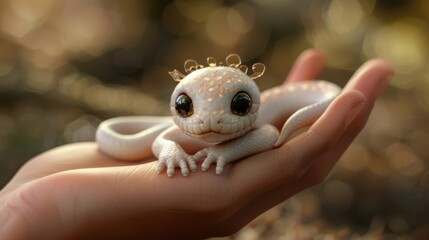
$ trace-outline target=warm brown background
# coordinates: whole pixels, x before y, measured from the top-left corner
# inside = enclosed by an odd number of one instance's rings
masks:
[[[263,62],[267,67],[266,75],[257,83],[264,89],[282,82],[296,56],[307,47],[319,47],[328,53],[328,67],[320,77],[343,85],[359,65],[372,57],[383,57],[393,62],[397,73],[390,86],[377,104],[366,128],[339,162],[332,175],[325,183],[301,193],[268,212],[232,237],[238,239],[323,239],[352,238],[361,236],[379,238],[411,236],[418,239],[429,235],[429,60],[429,1],[383,0],[333,0],[329,1],[271,0],[238,1],[230,0],[188,1],[184,0],[168,1],[34,0],[0,0],[0,186],[4,185],[24,162],[40,152],[66,143],[93,140],[95,128],[101,120],[118,115],[167,115],[169,95],[175,85],[166,72],[175,68],[182,69],[182,62],[191,57],[203,63],[208,55],[221,60],[230,53],[239,53],[246,63]]]

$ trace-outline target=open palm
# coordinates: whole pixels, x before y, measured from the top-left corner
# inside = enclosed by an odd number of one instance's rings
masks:
[[[343,153],[364,126],[376,99],[386,86],[393,72],[391,66],[383,60],[371,60],[358,69],[339,96],[317,122],[310,128],[279,148],[260,153],[227,166],[224,173],[219,176],[213,170],[206,172],[198,171],[187,177],[177,175],[173,178],[156,174],[156,159],[152,158],[136,164],[118,161],[100,153],[95,143],[82,143],[68,145],[53,149],[30,160],[0,192],[0,239],[24,239],[89,238],[96,237],[105,239],[156,238],[201,238],[228,235],[234,233],[257,216],[300,191],[323,181]],[[306,50],[296,61],[285,83],[315,78],[322,68],[325,60],[324,54],[317,50]]]

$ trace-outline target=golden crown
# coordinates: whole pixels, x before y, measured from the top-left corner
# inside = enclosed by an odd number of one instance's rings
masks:
[[[222,62],[217,63],[216,59],[213,57],[208,57],[207,60],[208,67],[223,66],[231,67],[236,68],[240,70],[247,75],[248,69],[247,65],[241,65],[242,62],[240,56],[236,54],[230,54],[225,59],[226,65]],[[190,73],[196,70],[201,69],[206,67],[200,64],[196,60],[192,59],[187,59],[184,64],[184,68],[186,73]],[[264,74],[265,70],[265,65],[261,63],[256,63],[252,65],[252,69],[253,73],[249,77],[254,80],[260,77]],[[174,81],[180,81],[187,76],[176,69],[169,72],[170,76],[172,77]]]

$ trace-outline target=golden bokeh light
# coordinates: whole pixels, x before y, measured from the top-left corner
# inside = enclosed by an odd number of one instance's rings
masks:
[[[427,62],[428,56],[427,42],[424,29],[427,29],[427,24],[415,18],[406,18],[385,26],[383,26],[367,35],[364,44],[364,50],[368,57],[380,57],[388,59],[395,65],[395,69],[398,74],[411,74],[423,68]],[[392,83],[400,87],[406,85],[410,86],[407,81],[395,81]]]
[[[327,27],[332,31],[336,32],[340,34],[347,34],[352,33],[356,28],[360,27],[362,23],[365,16],[364,12],[359,2],[355,0],[332,0],[329,4],[328,10],[326,12],[323,17]],[[348,11],[348,9],[353,9],[353,11]]]
[[[240,39],[240,33],[233,30],[232,26],[235,26],[235,24],[231,26],[231,15],[239,15],[235,10],[226,8],[220,8],[211,15],[207,22],[206,27],[207,33],[211,40],[215,43],[225,47],[230,47],[236,44]]]

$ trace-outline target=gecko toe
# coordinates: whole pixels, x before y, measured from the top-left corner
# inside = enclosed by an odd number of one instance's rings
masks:
[[[206,171],[210,166],[213,161],[215,161],[215,157],[210,155],[204,160],[204,161],[201,166],[202,171]]]
[[[221,174],[223,173],[224,167],[225,165],[225,161],[221,159],[218,159],[216,167],[216,174],[220,175]]]
[[[208,154],[206,149],[202,149],[204,150],[201,150],[196,153],[192,156],[192,159],[195,161],[197,161],[205,157],[207,157]]]
[[[172,177],[174,174],[174,169],[175,167],[173,162],[170,162],[168,165],[167,171],[167,175],[170,177]]]
[[[187,158],[187,162],[191,171],[194,172],[196,172],[197,168],[197,166],[195,161],[192,157],[188,157],[190,158]]]
[[[189,171],[186,161],[183,159],[182,158],[179,162],[180,168],[181,168],[181,172],[183,176],[187,176],[189,172]]]
[[[164,162],[160,161],[159,162],[156,167],[156,172],[159,174],[163,171],[165,164]]]

